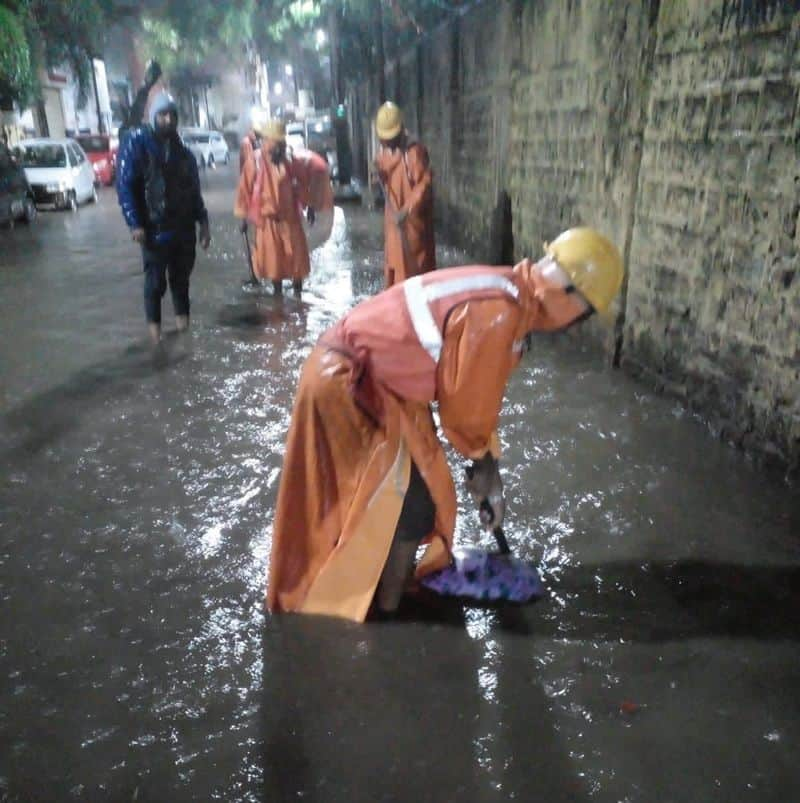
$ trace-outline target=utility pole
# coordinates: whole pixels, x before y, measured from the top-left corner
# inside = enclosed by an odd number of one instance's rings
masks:
[[[329,40],[332,95],[332,106],[335,108],[338,104],[342,102],[342,95],[340,81],[339,48],[339,36],[337,10],[334,4],[330,3],[328,10]]]
[[[382,0],[373,0],[373,37],[375,44],[375,71],[377,75],[378,85],[378,95],[379,105],[386,101],[385,80],[385,56],[383,34],[383,4]]]
[[[98,125],[98,133],[103,134],[107,133],[106,128],[105,121],[101,110],[95,63],[95,58],[90,56],[90,61],[95,99]]]
[[[339,185],[349,185],[352,177],[352,157],[350,148],[347,111],[344,105],[344,97],[341,76],[339,23],[335,3],[330,3],[328,10],[329,35],[332,90],[332,122],[336,139],[338,181]]]

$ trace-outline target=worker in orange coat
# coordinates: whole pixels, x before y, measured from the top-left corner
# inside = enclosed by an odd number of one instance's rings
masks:
[[[374,125],[381,144],[374,162],[383,187],[385,200],[384,225],[385,250],[384,263],[385,287],[389,287],[410,277],[436,269],[433,211],[432,175],[427,149],[420,143],[411,141],[407,134],[399,107],[391,102],[386,102],[379,108]]]
[[[256,168],[256,154],[261,148],[261,139],[257,130],[263,122],[267,120],[266,111],[259,109],[255,109],[252,118],[252,127],[241,140],[239,148],[239,170],[240,182],[242,174],[246,169],[254,172]],[[253,271],[253,267],[249,243],[247,239],[247,226],[248,222],[245,218],[240,227],[247,243],[248,261],[251,271],[250,278],[243,284],[248,285],[260,285],[260,282]]]
[[[261,148],[253,151],[253,156],[243,161],[237,192],[234,213],[242,222],[242,232],[246,229],[248,221],[254,224],[256,237],[253,253],[253,272],[258,280],[270,279],[276,296],[282,294],[282,282],[287,279],[291,280],[296,293],[301,292],[303,281],[310,272],[309,254],[286,154],[285,125],[279,120],[270,120],[256,125],[261,138]]]
[[[270,610],[325,614],[363,622],[374,600],[381,611],[394,611],[409,577],[419,544],[428,544],[416,571],[418,578],[449,564],[456,511],[455,490],[429,405],[436,400],[443,433],[460,455],[472,461],[468,488],[483,512],[482,523],[491,528],[501,525],[505,506],[498,466],[499,451],[496,430],[506,383],[519,362],[529,333],[563,330],[608,307],[622,283],[622,261],[614,244],[590,228],[567,230],[547,247],[546,255],[536,264],[526,259],[511,269],[482,266],[445,269],[411,278],[358,305],[322,337],[303,368],[293,412],[276,509],[267,600]]]
[[[309,253],[322,245],[329,239],[332,230],[334,218],[334,195],[331,183],[329,166],[325,158],[312,150],[301,148],[292,148],[289,164],[295,185],[296,195],[301,206],[307,210],[303,225],[307,240]]]

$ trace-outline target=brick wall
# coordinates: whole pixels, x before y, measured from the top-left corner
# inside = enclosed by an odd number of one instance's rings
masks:
[[[482,259],[498,261],[500,231],[511,228],[514,257],[541,254],[541,244],[571,225],[592,224],[607,233],[622,249],[628,270],[613,330],[593,329],[616,360],[705,412],[725,436],[796,467],[800,461],[800,229],[800,14],[792,2],[762,2],[760,20],[736,11],[754,7],[731,0],[540,0],[483,3],[430,35],[387,70],[387,93],[403,107],[412,132],[428,145],[434,167],[438,230]],[[366,83],[352,90],[364,163],[369,153],[369,131],[376,104],[375,88]]]

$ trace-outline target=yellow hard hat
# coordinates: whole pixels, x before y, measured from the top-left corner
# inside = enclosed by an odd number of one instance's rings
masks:
[[[260,136],[265,139],[269,139],[274,141],[281,142],[285,141],[286,137],[285,125],[283,121],[275,119],[271,119],[263,122],[257,122],[254,127]]]
[[[378,137],[382,140],[389,140],[393,139],[399,135],[403,128],[403,122],[402,113],[399,107],[391,101],[387,101],[378,110],[375,121],[375,126]]]
[[[576,289],[591,303],[595,310],[602,313],[607,310],[620,288],[624,272],[622,258],[616,246],[607,238],[592,228],[578,227],[566,230],[550,243],[545,245],[545,251],[555,259],[559,265],[570,277]]]

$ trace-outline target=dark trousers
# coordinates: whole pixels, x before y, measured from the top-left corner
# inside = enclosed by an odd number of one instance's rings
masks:
[[[428,489],[415,464],[412,462],[410,480],[387,559],[383,569],[376,593],[376,600],[378,611],[389,612],[396,610],[408,579],[412,574],[417,548],[421,540],[432,531],[435,520],[435,505]]]
[[[411,467],[409,485],[405,496],[394,537],[396,540],[405,542],[414,541],[418,543],[432,531],[435,521],[435,505],[428,489],[415,463],[412,460]]]
[[[166,292],[168,282],[171,293],[175,316],[188,316],[190,311],[189,290],[189,281],[195,260],[195,241],[176,238],[169,242],[157,244],[149,244],[142,247],[144,276],[144,301],[147,323],[161,323],[161,301]]]

